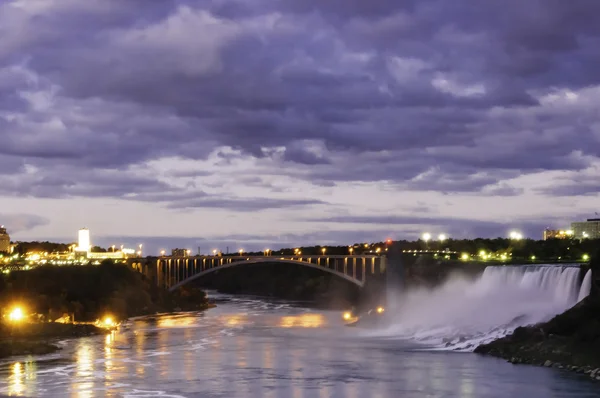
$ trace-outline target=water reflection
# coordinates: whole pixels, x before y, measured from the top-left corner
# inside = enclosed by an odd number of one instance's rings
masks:
[[[299,327],[306,328],[317,328],[325,326],[326,322],[325,317],[321,314],[302,314],[295,316],[285,316],[281,318],[279,325],[280,327],[287,328]]]
[[[171,397],[216,396],[231,398],[261,397],[312,398],[347,397],[418,398],[424,396],[458,398],[503,398],[507,396],[590,398],[595,396],[597,386],[585,384],[545,368],[519,367],[469,354],[413,352],[400,342],[359,337],[357,331],[336,323],[332,313],[303,313],[289,308],[256,310],[234,305],[222,305],[213,313],[209,312],[203,317],[193,314],[159,316],[133,322],[130,327],[109,335],[68,341],[58,360],[37,359],[0,365],[0,394],[52,397],[139,396],[167,396]]]
[[[76,363],[76,373],[73,379],[72,389],[77,392],[77,397],[82,398],[89,398],[93,396],[94,357],[94,347],[90,344],[90,340],[84,339],[80,341],[75,357]]]
[[[18,395],[22,394],[24,390],[24,386],[23,382],[24,376],[23,365],[19,362],[15,362],[11,367],[11,374],[9,378],[9,395]]]
[[[197,322],[197,317],[190,315],[164,315],[159,318],[156,325],[160,328],[176,328],[194,326]]]

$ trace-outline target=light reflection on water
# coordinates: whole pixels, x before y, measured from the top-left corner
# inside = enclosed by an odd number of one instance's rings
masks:
[[[512,396],[573,398],[596,397],[597,386],[583,378],[543,368],[510,365],[502,361],[470,354],[413,351],[406,343],[360,338],[356,329],[343,327],[338,313],[315,312],[283,305],[249,300],[223,304],[204,314],[190,313],[152,317],[133,321],[125,328],[110,335],[69,341],[59,356],[10,360],[0,364],[0,393],[13,396],[76,397],[114,396],[133,397],[190,397],[203,396],[233,398],[243,397],[292,398],[432,397],[489,398]]]

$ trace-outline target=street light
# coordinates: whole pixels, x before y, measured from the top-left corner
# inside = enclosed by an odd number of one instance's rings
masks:
[[[18,307],[14,307],[9,314],[9,320],[12,322],[20,322],[25,318],[25,314],[22,308]]]
[[[583,261],[588,261],[590,257],[589,256],[588,254],[584,254],[582,258],[583,258]]]
[[[190,256],[191,252],[191,250],[190,249],[186,250],[187,257],[188,256]]]
[[[379,247],[377,248],[376,249],[376,253],[379,254],[381,250]]]
[[[429,233],[424,233],[422,236],[423,241],[425,241],[427,243],[431,238],[431,234]]]
[[[162,255],[160,256],[165,256],[165,252],[166,254],[165,250],[161,250],[160,254]]]
[[[354,250],[353,247],[349,247],[349,254],[352,255]]]
[[[265,255],[268,256],[269,256],[270,249],[266,248],[268,249],[265,249]]]
[[[323,255],[325,255],[326,249],[327,248],[322,248],[321,250]]]
[[[217,251],[215,248],[213,251],[213,255],[216,256]]]
[[[510,239],[516,240],[520,240],[524,237],[523,236],[520,232],[516,231],[511,231],[509,235]]]
[[[241,257],[243,253],[243,249],[240,249],[239,252],[239,253]]]
[[[438,237],[438,239],[440,242],[444,242],[447,238],[448,237],[444,234],[440,234]]]
[[[112,248],[112,252],[115,252],[115,245],[112,245],[111,248]]]

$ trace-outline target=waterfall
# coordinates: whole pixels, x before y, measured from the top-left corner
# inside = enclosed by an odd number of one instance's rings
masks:
[[[590,294],[591,290],[592,276],[592,272],[590,268],[586,273],[580,289],[577,302],[579,302],[585,298]]]
[[[488,342],[511,333],[518,327],[546,321],[575,305],[579,299],[588,295],[591,282],[591,275],[580,285],[581,269],[577,266],[549,265],[537,266],[488,266],[481,276],[475,280],[458,277],[451,278],[442,285],[432,289],[424,288],[409,290],[398,295],[397,309],[388,313],[391,322],[388,327],[363,332],[367,335],[406,340],[417,342],[430,348],[470,351],[480,344]]]

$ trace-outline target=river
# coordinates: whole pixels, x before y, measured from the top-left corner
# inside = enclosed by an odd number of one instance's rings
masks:
[[[378,338],[363,334],[359,328],[344,327],[339,312],[309,309],[292,303],[216,295],[218,306],[205,312],[155,316],[131,320],[118,331],[108,335],[62,341],[63,349],[57,354],[35,358],[13,358],[0,364],[0,395],[37,397],[260,397],[271,398],[380,397],[458,397],[465,398],[504,397],[557,398],[600,397],[600,387],[586,377],[548,368],[512,365],[502,360],[469,353],[424,350],[422,346],[398,339]]]

